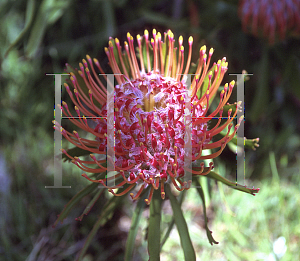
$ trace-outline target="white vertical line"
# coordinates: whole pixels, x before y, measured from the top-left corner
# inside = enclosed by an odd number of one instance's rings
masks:
[[[115,186],[115,179],[113,178],[115,175],[115,127],[114,106],[114,74],[106,74],[107,78],[107,179],[112,178],[113,179],[107,181],[106,184],[107,186],[111,187]]]
[[[191,185],[188,183],[192,181],[192,174],[190,170],[192,170],[192,143],[191,145],[192,133],[191,131],[192,127],[191,106],[191,98],[189,93],[191,88],[191,75],[189,74],[185,75],[186,79],[185,101],[184,118],[185,131],[184,142],[184,182],[187,182],[186,185],[188,187]]]
[[[61,132],[57,129],[55,129],[54,134],[54,186],[45,186],[45,188],[71,188],[71,186],[63,186],[62,183],[62,156],[61,152],[62,146],[62,136]],[[61,123],[62,111],[60,107],[57,107],[57,104],[61,104],[61,84],[62,80],[61,79],[62,75],[70,75],[68,74],[45,74],[48,75],[53,75],[56,77],[54,78],[55,84],[55,95],[54,118],[57,123],[61,126]]]
[[[236,156],[237,164],[236,181],[236,185],[237,183],[237,177],[244,176],[244,186],[245,184],[245,152],[244,141],[245,137],[244,130],[244,126],[245,116],[243,121],[241,121],[240,125],[237,131],[237,149]],[[243,102],[241,104],[241,108],[242,110],[237,112],[237,122],[239,121],[240,117],[244,116],[245,113],[244,100],[245,95],[244,90],[244,77],[248,75],[254,75],[252,74],[246,74],[240,73],[242,74],[228,74],[231,75],[236,75],[237,77],[237,101]],[[241,149],[239,151],[239,148],[243,148]]]

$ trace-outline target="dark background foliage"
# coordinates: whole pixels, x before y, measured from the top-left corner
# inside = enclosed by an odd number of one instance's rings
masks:
[[[204,44],[215,49],[212,61],[226,57],[230,67],[223,83],[236,79],[228,73],[240,73],[244,70],[253,75],[245,83],[245,137],[250,138],[260,137],[260,146],[255,152],[250,150],[246,151],[246,178],[260,182],[271,179],[272,173],[270,163],[279,171],[280,179],[299,185],[300,147],[300,52],[300,37],[289,37],[270,46],[267,40],[255,37],[242,31],[241,21],[238,15],[238,1],[180,0],[148,1],[132,0],[109,1],[101,0],[62,0],[24,1],[5,0],[0,3],[0,55],[1,71],[0,75],[1,107],[0,140],[0,192],[1,196],[0,219],[0,260],[43,260],[42,255],[47,255],[49,260],[72,260],[81,247],[97,213],[97,208],[101,208],[101,203],[80,223],[74,221],[74,216],[79,216],[85,205],[83,201],[61,228],[53,230],[52,226],[57,215],[72,196],[87,184],[80,176],[80,172],[71,167],[65,166],[63,184],[72,185],[72,189],[45,189],[44,186],[53,184],[53,126],[54,84],[52,76],[46,76],[45,73],[62,73],[67,62],[76,68],[86,54],[97,58],[108,73],[107,59],[104,49],[110,36],[125,40],[127,31],[133,35],[140,34],[147,28],[150,32],[154,28],[161,32],[171,29],[177,37],[182,34],[186,43],[189,35],[194,37],[193,61],[197,60],[198,49]],[[120,210],[102,230],[98,237],[89,250],[90,257],[96,257],[100,260],[120,260],[127,235],[114,225],[125,214]],[[219,160],[228,171],[221,174],[234,180],[235,155],[227,148]],[[115,242],[108,246],[103,243],[108,240]],[[114,256],[108,256],[114,248]],[[67,98],[63,89],[63,98]]]

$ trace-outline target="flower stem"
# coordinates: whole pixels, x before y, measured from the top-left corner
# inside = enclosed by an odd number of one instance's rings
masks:
[[[161,213],[161,209],[162,201],[160,193],[160,190],[154,190],[153,197],[150,206],[149,226],[148,227],[148,244],[149,260],[152,261],[159,261],[160,259],[160,231]]]

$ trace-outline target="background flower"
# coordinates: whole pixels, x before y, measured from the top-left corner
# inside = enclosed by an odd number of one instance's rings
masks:
[[[300,31],[300,0],[283,0],[285,1],[273,0],[260,1],[252,0],[243,0],[239,2],[239,14],[242,20],[243,28],[245,32],[249,31],[256,36],[260,35],[264,37],[268,38],[270,44],[274,44],[277,39],[284,40],[287,35],[299,35]]]

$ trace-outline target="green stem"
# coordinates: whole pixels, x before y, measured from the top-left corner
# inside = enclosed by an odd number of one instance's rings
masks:
[[[160,190],[154,190],[154,191],[150,206],[150,213],[148,231],[148,244],[149,260],[152,261],[159,261],[160,259],[160,231],[161,213],[161,209],[162,201],[161,197]]]

